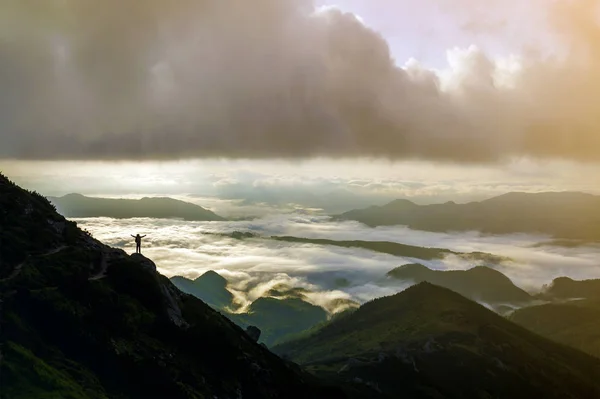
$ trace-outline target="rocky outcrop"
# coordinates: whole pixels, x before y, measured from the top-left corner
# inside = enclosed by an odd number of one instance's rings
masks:
[[[261,334],[261,330],[258,327],[254,326],[248,326],[245,331],[248,335],[254,342],[258,342],[259,339]]]
[[[130,255],[132,260],[134,260],[140,264],[145,270],[152,272],[156,272],[157,268],[155,263],[149,259],[138,253],[135,253]]]

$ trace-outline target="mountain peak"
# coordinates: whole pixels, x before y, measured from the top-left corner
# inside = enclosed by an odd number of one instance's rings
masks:
[[[197,283],[213,284],[217,286],[221,286],[225,287],[228,283],[226,279],[222,276],[213,270],[210,270],[193,280]]]
[[[334,320],[309,336],[277,346],[274,350],[308,367],[317,375],[326,376],[366,393],[362,397],[474,397],[541,397],[558,399],[565,397],[589,397],[600,394],[600,385],[595,377],[600,370],[600,361],[575,350],[549,341],[527,331],[502,317],[456,293],[429,283],[420,283],[392,296],[373,300],[352,313]]]
[[[383,206],[384,208],[397,209],[409,208],[418,206],[418,205],[411,201],[407,199],[397,199]]]
[[[394,269],[387,273],[388,277],[399,280],[415,282],[427,282],[447,288],[473,300],[494,304],[512,303],[517,304],[526,303],[534,299],[528,293],[513,284],[509,278],[497,270],[484,266],[479,266],[466,270],[433,270],[419,264],[409,264]]]

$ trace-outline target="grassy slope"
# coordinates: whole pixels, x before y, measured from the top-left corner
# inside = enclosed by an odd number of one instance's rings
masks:
[[[269,297],[263,297],[254,301],[248,310],[248,313],[226,315],[235,323],[244,327],[251,325],[257,326],[262,332],[260,341],[269,346],[276,344],[313,327],[314,326],[327,320],[327,313],[323,308],[313,305],[298,298],[287,298],[281,299]]]
[[[394,296],[375,300],[364,305],[358,310],[327,325],[309,337],[275,347],[275,351],[290,357],[318,375],[351,385],[360,392],[371,386],[373,396],[394,397],[401,394],[418,397],[544,397],[548,398],[589,397],[600,395],[600,361],[575,350],[553,343],[510,322],[479,305],[449,290],[426,283],[422,283]],[[351,381],[362,381],[358,385]]]
[[[553,303],[519,309],[510,316],[510,320],[528,329],[553,340],[573,347],[600,358],[600,300],[595,300],[581,300],[563,303]]]

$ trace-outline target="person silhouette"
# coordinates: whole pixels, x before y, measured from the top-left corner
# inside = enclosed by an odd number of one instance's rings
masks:
[[[145,237],[146,237],[146,235],[140,236],[140,234],[136,234],[138,235],[130,235],[135,239],[136,247],[136,253],[140,253],[141,255],[141,239]]]

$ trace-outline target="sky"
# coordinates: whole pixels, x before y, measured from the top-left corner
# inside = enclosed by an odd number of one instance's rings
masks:
[[[144,2],[110,0],[87,4],[74,0],[51,0],[41,3],[6,0],[0,6],[0,169],[22,184],[53,196],[73,191],[91,194],[115,194],[158,193],[244,197],[266,183],[283,187],[313,185],[325,193],[344,185],[363,192],[361,180],[371,180],[371,202],[405,195],[422,202],[479,199],[512,190],[596,190],[600,152],[600,118],[595,105],[600,101],[598,3],[592,0],[425,0],[417,2],[405,0],[258,0],[241,2],[184,0],[175,3],[152,0]],[[420,183],[431,190],[414,189]]]
[[[507,2],[500,8],[497,1],[420,1],[417,6],[414,1],[400,0],[346,0],[332,1],[322,0],[315,3],[319,7],[335,7],[355,14],[366,24],[381,34],[387,41],[396,63],[401,66],[411,59],[415,59],[431,68],[443,69],[448,67],[447,51],[456,48],[467,48],[474,44],[496,57],[508,57],[522,52],[527,47],[545,48],[551,52],[552,40],[550,32],[544,25],[543,11],[539,12],[539,1]],[[524,29],[523,20],[537,12],[536,21],[533,25],[529,20],[526,26],[530,29]]]
[[[157,0],[141,2],[109,0],[97,4],[68,0],[34,3],[10,0],[1,4],[0,83],[2,87],[0,151],[1,158],[66,160],[166,160],[208,157],[274,159],[365,157],[471,163],[499,163],[518,157],[595,162],[600,158],[597,111],[599,46],[598,5],[593,0],[515,1],[440,0],[410,1],[344,1],[331,5],[305,0],[226,2],[211,0],[168,3]]]

